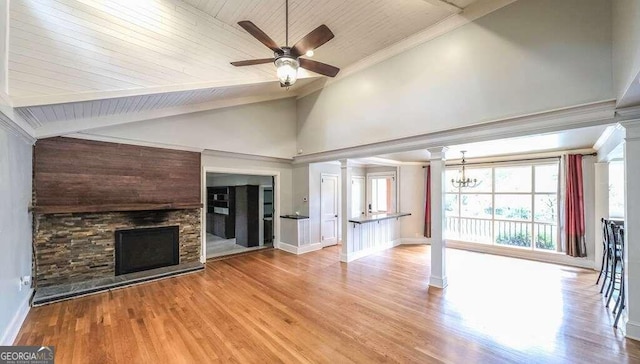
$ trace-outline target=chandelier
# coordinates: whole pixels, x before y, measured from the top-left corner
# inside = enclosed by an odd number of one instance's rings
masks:
[[[465,164],[466,163],[465,159],[465,155],[466,151],[461,151],[462,155],[462,165],[457,179],[451,179],[452,185],[456,188],[473,188],[479,185],[478,179],[473,179],[466,177]]]

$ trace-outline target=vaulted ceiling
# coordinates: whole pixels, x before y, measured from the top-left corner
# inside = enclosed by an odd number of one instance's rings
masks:
[[[8,94],[19,113],[35,128],[52,123],[169,108],[184,108],[196,104],[225,105],[296,96],[304,86],[322,77],[310,72],[302,72],[300,81],[288,92],[279,88],[273,64],[238,68],[230,65],[229,61],[271,57],[273,53],[236,25],[239,20],[251,20],[280,44],[284,44],[284,0],[156,0],[142,1],[120,0],[14,0],[10,2],[9,43],[9,75]],[[322,23],[328,25],[336,36],[316,51],[313,59],[338,66],[344,70],[384,50],[457,14],[464,14],[463,9],[486,0],[325,0],[290,0],[290,44],[294,42]]]

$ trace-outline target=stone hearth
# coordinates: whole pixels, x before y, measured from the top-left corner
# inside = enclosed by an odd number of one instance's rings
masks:
[[[35,214],[34,220],[35,283],[37,288],[76,283],[115,276],[115,260],[114,251],[116,230],[149,227],[179,225],[179,247],[180,265],[199,262],[201,250],[201,230],[200,209],[183,209],[177,210],[143,211],[52,214]]]

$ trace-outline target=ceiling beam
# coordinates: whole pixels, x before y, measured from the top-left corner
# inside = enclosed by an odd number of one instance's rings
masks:
[[[432,5],[443,8],[453,13],[459,13],[463,11],[464,9],[452,3],[445,0],[422,0]]]
[[[294,156],[294,164],[301,164],[353,158],[361,158],[369,156],[410,151],[445,145],[457,145],[538,134],[551,133],[560,131],[592,126],[611,124],[617,121],[615,114],[615,100],[609,100],[533,114],[496,120],[464,127],[369,144],[308,154]]]
[[[213,101],[204,103],[152,110],[142,112],[111,115],[93,118],[78,119],[53,122],[45,124],[35,129],[35,135],[38,139],[43,138],[69,135],[107,127],[160,118],[178,115],[205,111],[254,103],[286,98],[296,96],[286,93],[274,93],[269,95],[255,96],[246,97]]]
[[[0,91],[0,125],[14,134],[22,137],[29,142],[36,142],[35,129],[14,110],[8,97],[4,92]]]
[[[274,69],[274,75],[270,78],[245,79],[241,80],[205,82],[147,87],[134,89],[103,91],[88,92],[65,94],[11,98],[11,104],[15,107],[23,107],[48,105],[77,102],[101,100],[125,97],[160,94],[172,92],[202,90],[216,88],[224,88],[238,86],[248,86],[278,82],[277,81]],[[307,72],[302,72],[297,79],[311,79],[321,77]],[[289,95],[297,90],[294,85]]]

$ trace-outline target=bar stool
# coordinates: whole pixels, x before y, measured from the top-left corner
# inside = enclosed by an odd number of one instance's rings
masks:
[[[619,294],[613,311],[616,315],[613,327],[616,329],[622,312],[625,308],[625,283],[624,254],[624,227],[618,225],[617,232],[617,240],[620,244],[616,244],[616,260],[620,259],[619,260],[620,274],[620,283]]]
[[[603,253],[600,272],[597,279],[596,284],[597,286],[599,283],[604,273],[603,285],[600,291],[602,293],[608,276],[609,258],[607,224],[608,226],[608,220],[601,218],[602,236]]]
[[[619,244],[617,237],[617,229],[621,227],[622,222],[607,220],[608,222],[606,226],[607,239],[608,268],[605,277],[608,276],[608,283],[605,295],[608,298],[606,307],[608,307],[618,278],[617,273],[617,269],[620,265],[620,260],[616,256],[616,249]],[[603,289],[606,282],[606,277],[603,283]]]

